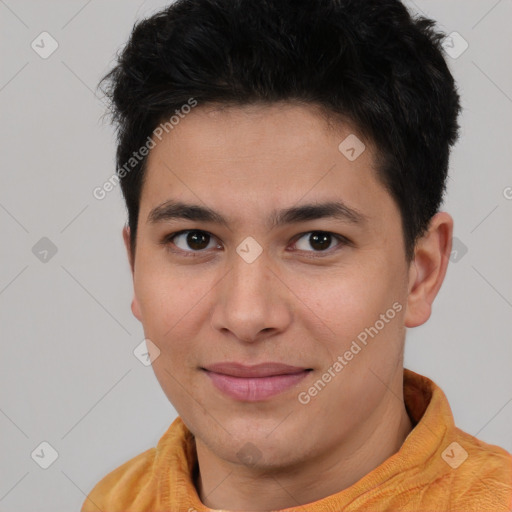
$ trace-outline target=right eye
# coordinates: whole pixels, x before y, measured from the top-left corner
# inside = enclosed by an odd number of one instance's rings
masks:
[[[185,256],[193,256],[197,253],[203,252],[214,247],[220,247],[220,245],[212,242],[216,239],[210,233],[200,230],[183,230],[165,236],[162,242],[168,249],[170,251],[174,253],[181,253]],[[178,248],[178,250],[174,249],[173,246]]]

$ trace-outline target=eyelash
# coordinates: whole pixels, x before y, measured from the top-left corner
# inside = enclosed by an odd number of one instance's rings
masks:
[[[312,253],[316,256],[307,255],[308,258],[320,258],[332,255],[333,252],[335,252],[344,246],[352,246],[351,241],[345,237],[341,235],[327,231],[313,230],[296,235],[294,244],[306,235],[314,233],[319,234],[328,234],[339,242],[339,244],[333,248],[322,251],[298,251],[305,253]],[[187,251],[180,249],[176,250],[170,248],[170,244],[175,244],[171,241],[178,236],[183,234],[195,232],[205,234],[214,239],[216,238],[214,235],[206,231],[195,229],[191,229],[187,230],[183,230],[166,235],[161,241],[161,244],[165,246],[167,250],[175,254],[177,253],[185,257],[199,257],[208,251],[206,250],[193,250]]]

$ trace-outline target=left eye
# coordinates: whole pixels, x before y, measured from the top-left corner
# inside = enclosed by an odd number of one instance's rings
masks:
[[[335,240],[342,244],[344,241],[343,237],[334,234],[329,232],[317,231],[311,231],[301,236],[295,243],[299,250],[308,252],[322,252],[327,250],[331,248],[331,242]],[[313,251],[309,251],[306,247],[308,244],[316,250]],[[305,243],[301,243],[301,240],[305,240]],[[302,247],[298,246],[301,244]]]

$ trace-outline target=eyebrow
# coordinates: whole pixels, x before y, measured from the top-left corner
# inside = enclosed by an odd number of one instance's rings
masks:
[[[344,221],[353,224],[362,224],[369,218],[359,211],[346,205],[341,201],[329,201],[324,203],[314,203],[296,206],[280,210],[274,210],[269,217],[268,226],[274,228],[279,226],[325,218],[331,218]],[[182,219],[200,222],[207,222],[222,225],[229,228],[229,223],[227,219],[211,208],[194,204],[189,204],[178,201],[168,200],[151,210],[148,216],[147,223],[154,224],[175,219]]]

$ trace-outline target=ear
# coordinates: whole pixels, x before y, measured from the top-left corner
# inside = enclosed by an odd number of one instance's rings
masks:
[[[129,262],[132,274],[132,278],[134,281],[134,275],[135,271],[134,266],[134,256],[131,251],[130,234],[130,229],[126,224],[122,231],[123,238],[128,257]],[[131,305],[131,309],[134,316],[140,321],[142,317],[140,307],[134,289],[134,293]]]
[[[417,241],[414,252],[414,257],[409,268],[409,286],[405,322],[405,327],[415,327],[421,325],[427,321],[431,314],[432,304],[445,278],[452,246],[453,220],[447,212],[439,212],[431,220],[427,233]]]
[[[134,261],[131,249],[130,238],[130,228],[126,225],[125,225],[122,231],[123,241],[124,239],[124,244],[126,249],[129,262],[131,270],[133,277],[134,269]]]

